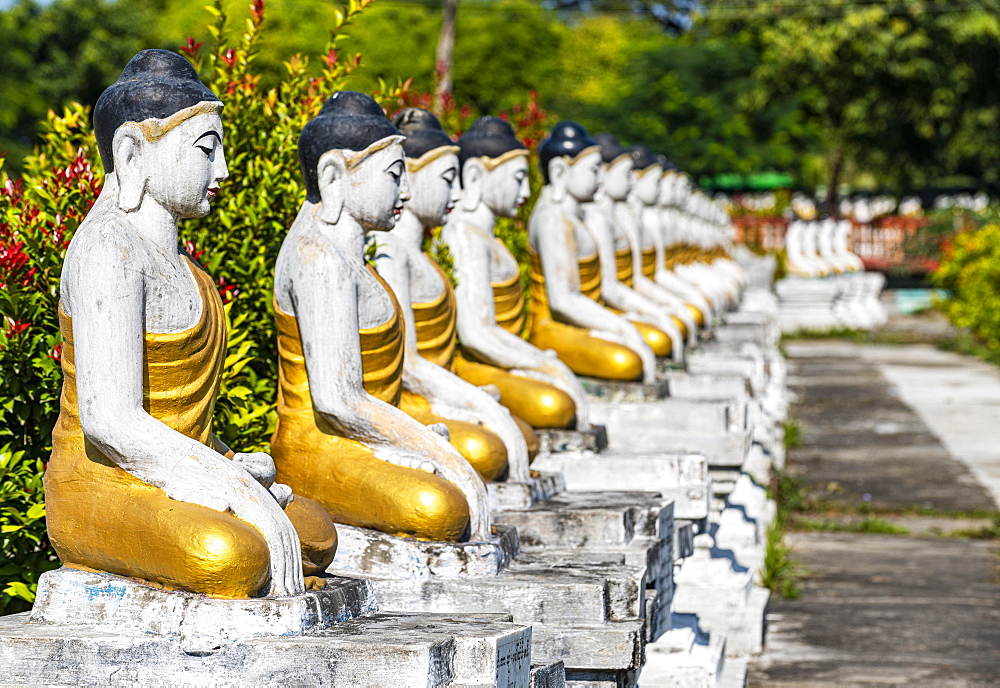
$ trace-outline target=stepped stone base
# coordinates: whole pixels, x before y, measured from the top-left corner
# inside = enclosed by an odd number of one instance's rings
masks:
[[[64,624],[54,625],[28,623],[28,613],[0,617],[0,667],[4,668],[0,682],[6,685],[155,685],[159,686],[208,685],[219,686],[270,685],[385,686],[526,686],[529,682],[532,628],[505,622],[489,615],[458,616],[379,613],[305,635],[249,638],[195,654],[185,652],[178,637],[157,636],[137,631]]]
[[[579,669],[596,669],[612,671],[633,671],[642,652],[647,579],[645,565],[586,563],[552,563],[541,560],[535,562],[514,564],[500,575],[480,578],[450,578],[372,580],[382,609],[411,613],[430,611],[464,614],[470,611],[510,614],[518,623],[532,624],[535,662],[564,661],[568,671]]]
[[[716,688],[728,663],[725,656],[725,635],[711,634],[699,629],[697,618],[692,615],[674,614],[672,628],[654,644],[646,646],[646,660],[639,677],[639,685],[643,688],[649,687],[702,688]]]
[[[529,688],[565,688],[566,684],[564,664],[560,661],[542,665],[532,666],[530,674]]]
[[[666,379],[669,396],[673,398],[693,400],[738,400],[752,397],[752,389],[747,379],[739,375],[711,374],[667,373]]]
[[[540,429],[536,431],[539,442],[539,454],[573,451],[589,451],[598,452],[602,451],[607,447],[608,441],[606,429],[603,425],[593,424],[590,430]]]
[[[339,542],[335,560],[327,570],[332,575],[346,575],[380,577],[470,577],[495,576],[511,562],[519,551],[517,531],[512,528],[494,526],[495,536],[488,542],[429,542],[408,538],[392,536],[375,530],[337,524]]]
[[[529,508],[536,503],[544,501],[564,491],[566,486],[562,476],[557,473],[542,473],[533,469],[530,482],[493,482],[487,483],[487,487],[491,511],[498,511]]]
[[[593,401],[616,402],[636,402],[655,401],[667,397],[669,392],[668,378],[658,376],[654,383],[626,382],[594,379],[596,378],[577,377],[589,399]]]
[[[596,455],[590,452],[555,454],[537,457],[535,465],[541,470],[561,473],[569,490],[582,492],[606,490],[624,491],[649,490],[658,492],[674,503],[674,514],[676,518],[699,520],[707,516],[711,491],[706,459],[699,454],[622,452],[615,451]]]
[[[165,591],[116,575],[61,567],[40,577],[35,603],[30,614],[32,624],[82,626],[130,634],[146,634],[179,638],[182,650],[194,654],[215,649],[224,644],[259,636],[283,636],[298,635],[328,628],[353,618],[369,615],[378,609],[372,586],[367,581],[344,578],[327,577],[326,588],[291,597],[223,600],[187,592]]]

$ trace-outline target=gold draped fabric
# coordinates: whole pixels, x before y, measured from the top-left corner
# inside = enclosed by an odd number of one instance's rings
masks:
[[[655,247],[641,249],[641,271],[644,276],[649,279],[653,279],[656,271],[656,251]]]
[[[538,448],[538,440],[532,428],[564,428],[573,425],[576,412],[575,404],[570,396],[558,388],[548,383],[519,375],[479,360],[469,352],[461,351],[452,360],[452,370],[466,381],[479,386],[493,384],[500,390],[500,403],[509,409],[520,427],[529,447],[529,453],[534,454]],[[514,335],[521,336],[527,319],[520,276],[518,272],[509,279],[492,283],[496,324]]]
[[[575,374],[599,378],[619,380],[640,380],[643,372],[642,361],[634,351],[620,344],[592,336],[586,329],[556,321],[549,307],[545,279],[539,255],[529,246],[531,261],[531,321],[529,339],[537,348],[554,350],[558,356]],[[567,224],[563,229],[568,232],[573,232],[572,226]]]
[[[392,534],[430,540],[458,540],[466,530],[469,519],[469,507],[461,491],[451,483],[428,472],[392,464],[376,457],[372,448],[345,435],[343,431],[329,422],[313,405],[297,319],[275,306],[278,330],[278,361],[279,365],[278,420],[272,440],[272,452],[280,481],[315,500],[327,510],[336,522],[377,529]],[[399,304],[380,276],[371,271],[392,299],[394,310],[389,320],[375,327],[359,329],[364,387],[368,393],[387,403],[398,405],[402,394],[403,334]]]
[[[630,247],[626,247],[615,251],[616,266],[616,271],[618,280],[627,286],[632,287],[634,283],[634,268],[632,252]]]
[[[223,598],[243,598],[256,593],[269,580],[270,562],[267,544],[256,528],[230,514],[168,498],[163,490],[144,482],[118,466],[84,435],[79,419],[72,320],[59,305],[59,321],[64,341],[61,361],[64,375],[59,417],[53,432],[53,451],[44,477],[49,537],[64,565],[137,578],[166,589],[186,590]],[[227,337],[223,305],[210,277],[189,260],[203,309],[197,324],[180,333],[144,333],[144,411],[173,430],[208,446],[217,447],[212,431],[212,417],[225,357]],[[306,575],[321,572],[332,560],[336,547],[336,533],[328,517],[311,501],[297,497],[286,511],[301,537]]]
[[[454,292],[448,277],[442,268],[433,260],[427,259],[437,271],[444,286],[439,296],[429,302],[415,302],[411,304],[414,316],[418,351],[422,357],[444,367],[449,367],[456,351],[457,339],[456,333],[457,311]]]
[[[491,284],[493,291],[496,323],[507,331],[519,336],[523,334],[527,318],[524,302],[524,296],[521,276],[518,271],[509,279]]]

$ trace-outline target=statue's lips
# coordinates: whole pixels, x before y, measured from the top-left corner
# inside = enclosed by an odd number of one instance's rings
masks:
[[[207,190],[207,195],[209,199],[215,199],[221,190],[217,187],[212,187]]]

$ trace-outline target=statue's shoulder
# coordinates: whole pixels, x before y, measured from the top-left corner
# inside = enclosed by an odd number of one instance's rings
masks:
[[[87,217],[77,230],[68,248],[64,264],[73,266],[79,270],[93,269],[103,271],[116,268],[120,266],[133,270],[144,271],[150,262],[148,248],[123,219],[114,213],[103,213],[96,216],[92,214]]]

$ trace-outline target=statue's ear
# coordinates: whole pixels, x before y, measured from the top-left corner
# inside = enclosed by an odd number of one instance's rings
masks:
[[[473,211],[481,204],[483,197],[483,185],[486,174],[486,170],[481,161],[475,158],[469,158],[465,163],[462,170],[462,195],[461,202],[463,210]]]
[[[140,208],[148,179],[142,163],[143,148],[146,144],[143,134],[134,123],[127,123],[120,126],[115,132],[112,143],[112,153],[114,164],[114,173],[118,181],[117,204],[123,212],[132,212]]]
[[[322,221],[331,224],[335,224],[339,221],[345,202],[347,187],[345,159],[339,150],[330,150],[323,154],[317,163],[318,183],[322,203],[319,216]]]
[[[562,202],[566,198],[568,177],[570,169],[569,165],[565,158],[556,156],[550,160],[548,172],[549,178],[549,184],[552,190],[552,201],[558,203]]]

